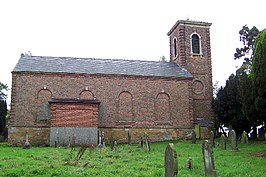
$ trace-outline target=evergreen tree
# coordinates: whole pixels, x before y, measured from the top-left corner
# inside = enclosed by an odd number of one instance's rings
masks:
[[[212,106],[213,106],[214,113],[215,113],[220,123],[227,127],[229,127],[230,124],[234,130],[235,130],[238,136],[244,131],[249,132],[251,127],[251,123],[243,113],[242,110],[242,102],[241,97],[239,93],[238,87],[239,83],[239,76],[237,75],[233,75],[233,74],[227,79],[225,87],[221,87],[218,91],[216,98],[214,98]]]
[[[256,40],[255,47],[253,63],[252,68],[250,75],[251,79],[253,80],[254,86],[253,97],[254,95],[254,102],[255,108],[257,112],[257,116],[255,121],[259,121],[261,123],[266,122],[266,29],[262,30],[264,31],[261,31]]]
[[[4,91],[8,91],[8,86],[7,85],[0,82],[0,100],[5,100],[7,96],[3,91],[6,90]]]
[[[3,131],[6,126],[6,120],[7,110],[7,106],[6,101],[2,100],[0,100],[0,133],[1,135]]]
[[[249,72],[253,61],[254,51],[255,46],[255,42],[256,38],[259,33],[259,31],[254,25],[251,29],[246,25],[245,24],[239,32],[240,38],[241,43],[242,41],[243,46],[239,48],[236,48],[236,51],[234,55],[234,59],[243,59],[243,64],[240,69],[240,70]]]

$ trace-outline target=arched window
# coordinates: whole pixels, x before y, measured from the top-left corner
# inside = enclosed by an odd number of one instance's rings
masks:
[[[119,120],[127,121],[131,121],[134,120],[133,105],[133,97],[131,93],[126,91],[122,92],[121,92],[118,99],[119,113],[118,111],[119,115]]]
[[[200,55],[202,54],[201,49],[201,40],[200,36],[196,33],[193,33],[191,36],[191,53],[193,54]]]
[[[158,94],[156,98],[156,110],[155,110],[157,113],[157,120],[160,121],[169,121],[170,119],[170,96],[166,93],[162,92]]]
[[[93,99],[94,97],[93,93],[91,91],[87,90],[83,90],[80,94],[79,98],[82,99]]]
[[[45,89],[43,89],[39,91],[37,97],[37,115],[36,120],[39,121],[49,120],[50,118],[50,109],[48,101],[51,99],[52,95],[53,94],[49,91],[51,90]]]
[[[177,40],[176,36],[173,40],[173,51],[174,57],[175,59],[178,55],[178,47]]]

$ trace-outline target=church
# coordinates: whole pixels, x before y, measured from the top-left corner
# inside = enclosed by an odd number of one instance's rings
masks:
[[[10,121],[8,132],[8,144],[20,146],[24,144],[27,131],[29,143],[35,146],[54,146],[56,142],[65,147],[74,136],[77,145],[86,144],[98,144],[99,131],[104,133],[107,144],[112,132],[119,143],[126,142],[130,132],[132,142],[137,142],[146,132],[151,141],[157,141],[183,139],[191,139],[191,131],[197,127],[198,138],[205,139],[212,125],[212,111],[211,107],[212,93],[212,70],[210,36],[210,29],[211,23],[187,20],[178,20],[168,33],[170,46],[170,62],[131,60],[87,58],[59,57],[35,56],[22,55],[12,72],[11,104]]]

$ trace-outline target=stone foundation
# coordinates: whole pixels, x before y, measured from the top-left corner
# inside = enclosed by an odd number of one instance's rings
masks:
[[[25,144],[26,138],[26,131],[28,131],[29,141],[29,143],[33,146],[49,146],[50,140],[50,128],[45,127],[40,128],[30,127],[9,127],[8,132],[8,141],[9,145],[18,146],[22,146]]]
[[[100,128],[100,131],[104,131],[105,135],[105,141],[106,143],[110,143],[111,132],[113,131],[114,137],[118,142],[119,143],[127,143],[128,141],[128,131],[130,131],[131,137],[131,142],[133,143],[138,143],[142,136],[143,137],[146,132],[148,136],[150,141],[152,142],[169,140],[186,139],[191,139],[191,129],[180,129],[168,128],[170,129],[162,128],[158,128],[154,129],[150,128]]]
[[[66,146],[70,145],[77,146],[85,144],[88,145],[92,145],[96,146],[98,142],[98,129],[96,128],[83,128],[65,127],[51,127],[50,142],[50,146],[55,146],[55,144],[56,142],[58,146]]]
[[[113,131],[115,139],[120,143],[128,143],[128,130],[131,135],[131,143],[138,143],[146,132],[151,142],[170,140],[187,139],[191,139],[191,135],[192,129],[159,128],[100,128],[99,131],[104,131],[105,135],[105,142],[110,143],[111,132]],[[46,128],[42,128],[28,127],[30,128],[22,127],[9,127],[8,140],[9,145],[16,146],[23,146],[26,140],[26,132],[28,129],[29,141],[32,146],[50,146],[48,145],[54,146],[55,136],[50,139],[50,128],[44,127]],[[95,145],[98,139],[97,129],[93,130],[85,130],[86,134],[90,134],[91,136],[84,136],[85,138],[89,138],[89,142]],[[204,140],[209,138],[210,128],[206,127],[200,127],[200,139]],[[65,146],[69,144],[69,136],[65,136],[64,140],[58,143],[61,146]],[[76,136],[76,145],[79,145],[85,142],[79,141],[80,137],[80,132]],[[69,131],[68,134],[73,134],[73,131]],[[54,135],[55,135],[56,129],[53,129]]]

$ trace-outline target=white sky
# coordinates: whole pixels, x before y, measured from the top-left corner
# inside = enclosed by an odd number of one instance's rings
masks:
[[[158,61],[163,54],[169,61],[169,41],[167,33],[177,20],[184,20],[188,19],[198,21],[211,22],[211,44],[213,71],[213,83],[218,81],[222,86],[231,73],[235,73],[236,67],[242,63],[234,61],[233,57],[236,47],[241,46],[238,33],[242,26],[246,24],[250,27],[256,26],[259,30],[266,28],[266,21],[265,6],[266,2],[258,0],[226,0],[222,1],[206,0],[185,0],[183,1],[173,0],[85,0],[9,0],[0,2],[0,49],[1,53],[0,58],[0,81],[7,84],[11,89],[11,72],[20,58],[20,54],[29,51],[36,56],[51,56],[97,58],[120,59],[153,60]],[[10,92],[8,102],[10,101]]]

